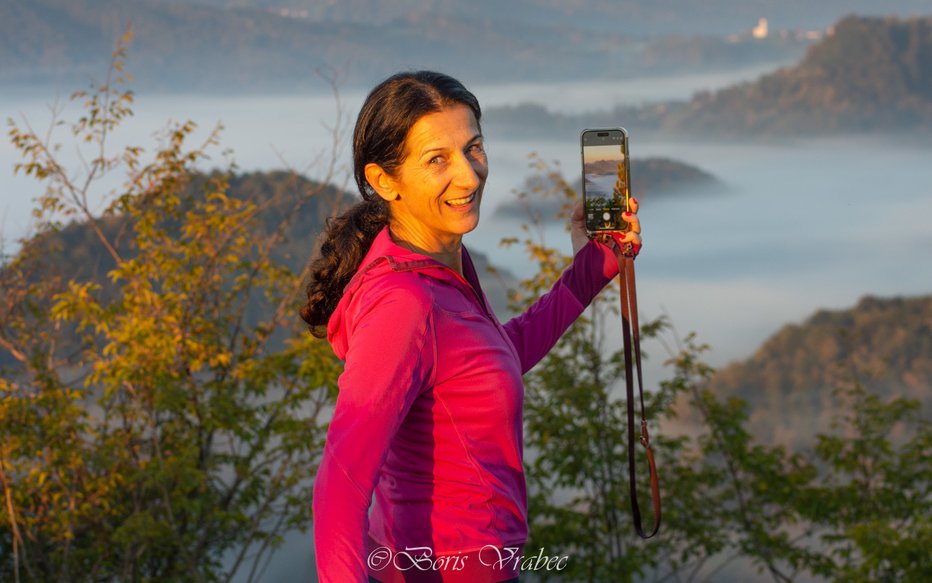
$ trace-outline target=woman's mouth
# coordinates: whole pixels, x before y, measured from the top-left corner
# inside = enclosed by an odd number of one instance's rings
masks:
[[[476,192],[474,191],[466,197],[452,200],[445,201],[445,204],[454,208],[461,207],[465,206],[469,204],[474,200],[476,196]]]

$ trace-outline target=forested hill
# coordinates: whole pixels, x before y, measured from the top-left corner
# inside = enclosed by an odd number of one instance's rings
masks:
[[[618,124],[641,133],[654,132],[722,137],[748,137],[840,134],[861,132],[894,133],[905,131],[927,135],[932,128],[932,16],[903,19],[848,16],[833,26],[833,33],[809,48],[805,56],[796,66],[780,69],[755,80],[713,92],[698,92],[690,100],[641,105],[620,105],[611,110],[572,115],[554,113],[536,102],[488,110],[486,116],[489,125],[497,131],[520,135],[570,131],[574,128]]]
[[[910,298],[888,298],[865,297],[851,309],[817,312],[802,324],[787,325],[767,340],[751,358],[721,369],[711,380],[711,388],[717,394],[738,396],[750,403],[751,423],[758,437],[796,445],[809,444],[817,431],[828,429],[839,398],[833,390],[859,383],[867,390],[885,396],[905,396],[920,400],[925,416],[932,415],[932,296]]]
[[[316,192],[299,211],[290,216],[284,236],[286,242],[276,248],[277,258],[293,270],[299,272],[309,257],[318,234],[322,232],[324,221],[335,209],[348,207],[353,201],[352,197],[332,187],[324,187],[297,174],[283,171],[236,174],[229,178],[228,196],[251,201],[264,208],[259,216],[260,222],[271,234],[290,212],[299,196],[306,192]],[[49,270],[66,278],[99,282],[107,289],[107,275],[115,266],[113,258],[108,254],[89,224],[79,221],[73,221],[56,231],[50,231],[26,243],[45,249],[46,265]],[[121,256],[132,257],[136,252],[131,245],[132,238],[126,231],[135,227],[127,216],[109,216],[99,221],[104,234],[113,244]],[[193,193],[205,187],[206,176],[194,174],[187,188]]]
[[[360,199],[330,186],[324,186],[292,172],[273,171],[236,174],[229,178],[228,196],[254,202],[262,209],[258,218],[264,233],[271,235],[282,223],[286,223],[282,242],[275,247],[272,258],[299,275],[311,256],[318,236],[323,232],[326,219],[337,211],[341,212]],[[43,259],[43,271],[34,276],[46,278],[59,277],[66,281],[72,279],[83,282],[95,282],[101,286],[104,297],[108,297],[114,285],[107,275],[115,266],[114,261],[88,223],[75,221],[56,231],[51,231],[27,242]],[[470,250],[485,292],[497,313],[504,317],[507,312],[507,287],[517,287],[516,278],[505,269],[496,269],[497,275],[488,274],[489,259],[479,251]],[[124,259],[132,258],[137,253],[130,243],[135,239],[129,230],[135,227],[126,216],[112,216],[99,221],[102,231]],[[269,318],[268,305],[251,297],[246,317],[248,322],[257,322]],[[205,187],[206,175],[195,175],[187,188],[194,192]],[[297,212],[293,212],[295,202],[308,191],[314,193]],[[0,349],[0,366],[6,354]]]
[[[779,70],[756,81],[718,91],[698,94],[684,107],[676,109],[661,121],[664,129],[726,133],[768,132],[785,133],[843,132],[868,130],[877,131],[911,129],[932,130],[932,17],[917,17],[908,19],[851,17],[842,20],[835,26],[833,34],[810,48],[799,66]]]

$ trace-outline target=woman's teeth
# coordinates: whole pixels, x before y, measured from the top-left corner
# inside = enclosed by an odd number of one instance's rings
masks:
[[[447,201],[446,200],[446,204],[453,206],[462,206],[471,203],[475,197],[475,193],[473,193],[468,196],[464,198]]]

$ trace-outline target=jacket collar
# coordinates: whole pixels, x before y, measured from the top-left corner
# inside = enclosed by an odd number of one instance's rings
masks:
[[[463,278],[446,265],[426,255],[411,251],[395,243],[390,236],[389,228],[387,224],[377,235],[356,272],[343,290],[343,294],[328,323],[328,337],[338,357],[343,359],[347,348],[345,334],[343,333],[344,315],[354,294],[365,281],[388,273],[402,271],[417,271],[422,275],[442,280],[453,284],[482,305],[483,310],[491,314],[491,310],[486,301],[473,263],[465,245],[462,246]]]
[[[344,295],[353,290],[366,275],[375,275],[372,270],[381,273],[385,270],[397,271],[424,270],[425,274],[443,279],[456,278],[455,272],[447,266],[433,258],[410,250],[400,246],[391,239],[389,228],[387,224],[378,234],[374,240],[356,273],[344,289]],[[477,291],[481,289],[476,270],[466,247],[462,245],[462,252],[463,270],[466,281]]]

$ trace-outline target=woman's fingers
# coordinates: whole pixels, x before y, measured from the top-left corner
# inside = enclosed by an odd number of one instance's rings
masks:
[[[639,233],[632,230],[619,235],[615,240],[620,244],[630,242],[634,243],[639,246],[642,244],[642,239]]]
[[[619,250],[625,255],[632,258],[637,256],[642,246],[641,236],[633,231],[629,231],[625,233],[615,233],[614,236],[618,250]]]
[[[639,206],[637,199],[631,196],[628,200],[628,211],[623,213],[622,214],[622,219],[629,223],[631,228],[630,231],[637,233],[641,233],[640,223],[637,214]],[[641,244],[639,240],[637,244]]]
[[[637,255],[642,245],[640,221],[637,215],[638,203],[636,199],[631,197],[628,202],[628,211],[622,213],[622,219],[628,223],[629,228],[625,233],[617,232],[612,233],[612,238],[619,248],[627,243],[631,243],[631,249],[625,252],[628,256],[633,257]]]
[[[631,232],[637,233],[641,232],[640,224],[636,212],[623,212],[622,215],[622,219],[629,223]]]

